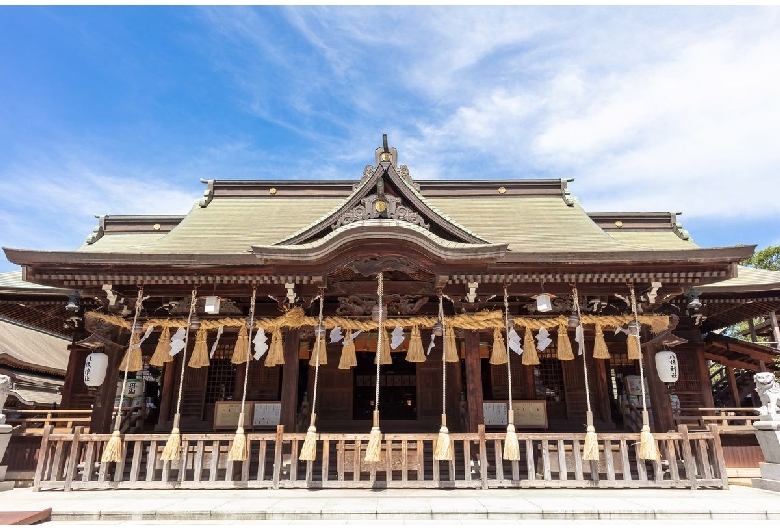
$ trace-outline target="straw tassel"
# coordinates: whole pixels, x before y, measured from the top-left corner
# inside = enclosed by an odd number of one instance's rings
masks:
[[[305,461],[313,461],[316,459],[317,437],[317,433],[315,425],[316,413],[311,413],[311,421],[301,449],[299,459]]]
[[[415,325],[412,327],[406,359],[409,362],[425,362],[426,358],[421,338],[419,327]]]
[[[284,364],[284,351],[281,330],[277,329],[272,332],[272,336],[271,343],[268,354],[264,363],[266,367],[270,367]]]
[[[563,361],[569,361],[574,360],[574,355],[566,326],[560,323],[557,334],[558,335],[557,354],[558,360]]]
[[[522,365],[539,365],[540,361],[537,353],[535,344],[534,343],[532,331],[530,327],[526,326],[523,346]]]
[[[165,446],[161,456],[161,460],[166,461],[173,461],[180,460],[181,456],[181,437],[179,428],[180,414],[176,413],[174,416],[173,427]]]
[[[380,363],[381,365],[385,365],[392,364],[392,360],[390,342],[386,329],[382,328],[383,330],[379,331],[382,341]],[[375,361],[376,364],[376,358]]]
[[[610,355],[605,341],[603,332],[602,327],[600,323],[595,323],[595,338],[593,354],[593,359],[610,359]]]
[[[516,461],[520,459],[520,451],[519,444],[514,423],[514,410],[508,410],[508,419],[507,430],[504,443],[503,454],[503,460]]]
[[[657,444],[651,431],[649,425],[649,416],[647,411],[643,411],[643,426],[640,433],[640,444],[638,458],[645,460],[659,460],[660,456]]]
[[[458,362],[459,359],[457,347],[456,336],[454,328],[450,326],[446,326],[444,331],[445,335],[444,346],[444,354],[446,362]]]
[[[489,363],[495,365],[499,365],[507,363],[508,359],[507,357],[506,348],[501,331],[497,327],[494,331],[494,338],[493,347]]]
[[[231,360],[231,364],[242,364],[248,361],[249,357],[249,352],[248,335],[246,326],[242,325],[239,330],[238,336],[235,343]]]
[[[136,332],[132,332],[130,344],[124,356],[119,365],[120,372],[126,369],[129,372],[135,372],[143,369],[141,349],[139,345],[140,339],[140,333]],[[129,357],[129,365],[128,362],[128,355]]]
[[[370,434],[364,460],[366,462],[380,462],[381,450],[382,434],[379,425],[379,411],[375,410],[373,413],[373,425]]]
[[[150,366],[162,367],[167,362],[168,362],[174,359],[170,355],[170,328],[164,327],[161,333],[153,355],[149,362]]]
[[[453,449],[450,441],[449,432],[446,423],[446,414],[441,414],[442,422],[436,443],[434,453],[434,460],[453,460]]]
[[[629,360],[641,360],[639,339],[637,335],[629,334],[627,341],[627,352]]]
[[[228,457],[229,460],[236,461],[246,461],[248,454],[246,440],[246,436],[243,428],[245,419],[244,411],[239,414],[238,425]]]
[[[197,331],[195,344],[193,350],[188,366],[192,368],[200,368],[210,366],[207,341],[207,328],[201,327]]]
[[[339,364],[338,369],[349,369],[357,365],[356,356],[356,350],[354,340],[352,340],[343,345]],[[351,336],[351,330],[348,330],[346,335],[347,337]]]
[[[587,426],[583,451],[583,460],[588,461],[599,460],[598,445],[598,441],[593,422],[593,415],[591,411],[586,412],[587,422]]]
[[[121,462],[121,446],[122,448],[120,431],[114,430],[104,449],[103,453],[101,457],[101,462],[107,463],[108,462]]]
[[[315,366],[316,362],[316,357],[319,356],[319,365],[322,366],[327,365],[327,344],[326,339],[324,335],[319,338],[315,344],[309,360],[309,366]]]

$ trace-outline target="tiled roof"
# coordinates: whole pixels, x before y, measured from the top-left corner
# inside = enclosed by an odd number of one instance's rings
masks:
[[[22,271],[10,271],[12,272],[0,273],[0,292],[6,291],[21,292],[41,292],[50,293],[54,295],[65,295],[70,294],[72,290],[46,286],[32,283],[22,280]]]
[[[523,252],[574,251],[623,251],[642,250],[641,246],[625,244],[609,236],[591,220],[578,203],[568,206],[562,197],[515,196],[505,195],[501,196],[476,197],[471,200],[458,197],[439,197],[427,199],[429,203],[459,224],[492,243],[509,243],[509,251]]]
[[[250,253],[252,245],[265,245],[272,244],[308,225],[342,203],[343,197],[276,197],[232,198],[216,198],[204,208],[195,206],[181,223],[158,240],[144,245],[138,245],[130,249],[142,253],[194,253],[210,254]]]
[[[771,290],[780,289],[780,271],[774,271],[754,268],[741,265],[737,267],[737,277],[715,283],[700,286],[696,288],[705,293],[729,292],[730,291],[738,292]]]
[[[67,347],[71,343],[67,339],[39,331],[4,320],[0,320],[0,358],[5,358],[5,364],[38,368],[45,372],[64,375],[67,365],[69,354]]]
[[[615,229],[606,231],[609,235],[617,240],[627,244],[645,247],[655,250],[681,250],[699,248],[692,239],[683,240],[671,230],[665,230],[649,229],[647,230]]]

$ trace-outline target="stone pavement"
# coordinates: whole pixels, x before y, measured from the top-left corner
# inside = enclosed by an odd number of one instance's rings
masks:
[[[236,490],[129,490],[109,491],[33,492],[26,487],[0,493],[0,510],[29,510],[52,507],[52,521],[71,524],[128,522],[138,524],[158,523],[171,524],[233,523],[267,521],[279,524],[312,523],[361,523],[365,524],[442,522],[455,525],[517,522],[541,524],[542,520],[557,519],[556,526],[566,526],[577,521],[612,520],[607,526],[655,522],[724,519],[750,520],[750,525],[780,518],[780,493],[733,485],[729,490],[546,490]]]

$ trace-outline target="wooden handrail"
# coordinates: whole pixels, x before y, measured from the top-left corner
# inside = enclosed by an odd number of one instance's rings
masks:
[[[50,426],[44,434],[34,487],[47,489],[274,488],[550,488],[572,487],[595,488],[669,488],[726,487],[727,479],[718,430],[714,425],[704,432],[689,432],[683,425],[678,432],[655,433],[662,459],[650,462],[638,458],[640,433],[599,433],[599,460],[592,462],[582,460],[585,433],[517,433],[523,458],[515,463],[502,460],[505,433],[486,433],[482,425],[477,433],[449,433],[455,456],[452,461],[435,461],[434,456],[435,434],[387,434],[383,437],[380,462],[367,464],[364,460],[369,434],[318,433],[317,458],[314,462],[299,461],[299,454],[306,433],[286,433],[280,425],[275,433],[248,433],[245,438],[250,459],[239,462],[228,459],[234,435],[230,433],[182,434],[182,455],[179,461],[167,462],[160,459],[168,434],[127,434],[122,436],[122,460],[118,463],[100,463],[100,455],[111,434],[53,433]]]

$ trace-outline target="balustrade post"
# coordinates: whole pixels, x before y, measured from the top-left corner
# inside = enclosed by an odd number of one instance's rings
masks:
[[[479,460],[480,464],[479,466],[481,486],[484,490],[488,490],[488,477],[487,470],[488,466],[487,459],[487,452],[485,430],[485,424],[478,424],[479,450]]]
[[[718,476],[722,481],[724,489],[728,489],[728,479],[726,465],[718,426],[714,424],[709,424],[708,429],[713,437],[713,458],[718,471]]]

